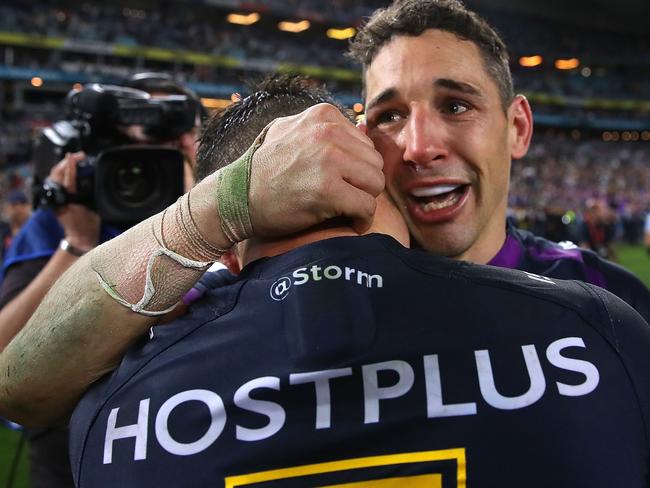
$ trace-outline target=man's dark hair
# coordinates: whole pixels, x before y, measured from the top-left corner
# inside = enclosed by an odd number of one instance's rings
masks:
[[[248,149],[262,130],[274,119],[297,114],[316,104],[327,103],[334,105],[347,115],[343,108],[337,104],[329,93],[324,88],[314,86],[305,78],[293,75],[276,75],[265,79],[253,87],[251,95],[231,105],[211,118],[206,124],[200,139],[200,143],[197,155],[197,181],[236,160]]]
[[[461,39],[475,43],[479,49],[488,73],[497,85],[503,107],[507,109],[514,96],[512,78],[509,66],[509,58],[506,46],[495,30],[483,19],[468,9],[459,0],[395,0],[390,6],[376,11],[361,29],[350,45],[349,56],[362,64],[365,71],[382,47],[397,36],[419,36],[427,29],[436,29],[449,32]],[[464,61],[459,58],[459,64]]]

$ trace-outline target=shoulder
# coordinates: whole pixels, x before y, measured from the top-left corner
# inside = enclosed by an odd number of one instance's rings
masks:
[[[650,322],[650,290],[632,272],[617,264],[607,260],[588,250],[582,250],[583,258],[586,268],[601,277],[601,282],[594,280],[589,280],[589,282],[606,289],[626,302],[640,313],[646,321]]]
[[[650,375],[650,328],[644,317],[622,300],[613,294],[599,287],[585,284],[600,300],[608,315],[609,333],[612,339],[610,343],[617,353],[637,394],[645,420],[647,438],[650,442],[650,392],[647,379]]]
[[[626,298],[626,290],[632,290],[650,296],[645,286],[630,272],[621,266],[602,258],[596,253],[587,249],[580,248],[573,243],[568,241],[557,243],[523,230],[510,227],[507,231],[519,241],[524,251],[524,257],[516,268],[548,276],[564,279],[578,279],[608,289],[618,296],[629,302]]]
[[[482,285],[488,294],[490,289],[508,293],[512,295],[513,299],[526,301],[532,306],[547,308],[551,306],[556,306],[566,309],[571,309],[587,321],[592,323],[601,322],[607,316],[602,306],[593,293],[588,290],[581,281],[560,279],[550,276],[545,276],[524,270],[503,268],[486,265],[478,265],[466,264],[462,272],[463,278]]]
[[[567,241],[556,242],[537,235],[529,231],[520,229],[510,225],[508,228],[508,234],[514,237],[524,248],[528,253],[532,253],[535,258],[551,260],[556,259],[571,259],[580,260],[579,254],[582,250],[573,242]]]

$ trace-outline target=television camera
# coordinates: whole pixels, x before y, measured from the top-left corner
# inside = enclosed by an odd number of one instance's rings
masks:
[[[93,83],[86,85],[80,90],[73,90],[67,95],[65,118],[42,130],[37,139],[34,152],[34,205],[55,208],[70,203],[81,203],[96,211],[104,222],[125,229],[159,212],[174,202],[183,192],[183,155],[181,151],[160,144],[176,139],[193,128],[200,113],[200,101],[186,95],[171,95],[154,97],[145,91],[128,87]],[[77,167],[77,193],[70,194],[59,184],[47,178],[52,167],[68,153],[84,151],[87,156]],[[135,129],[144,136],[135,141],[129,134],[129,129]]]

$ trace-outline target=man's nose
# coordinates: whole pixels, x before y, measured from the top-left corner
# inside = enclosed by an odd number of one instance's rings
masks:
[[[407,123],[404,128],[404,137],[405,145],[403,158],[405,163],[420,166],[427,166],[433,162],[443,160],[448,154],[445,134],[446,130],[443,122],[435,111],[428,107],[413,107],[409,116]]]

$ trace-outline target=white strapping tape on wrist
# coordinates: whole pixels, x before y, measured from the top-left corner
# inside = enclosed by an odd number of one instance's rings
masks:
[[[214,262],[205,262],[195,261],[184,257],[166,248],[160,248],[152,253],[147,262],[144,293],[142,299],[134,304],[130,303],[122,298],[115,290],[113,286],[106,281],[99,272],[94,271],[102,288],[114,299],[119,303],[137,313],[148,316],[158,316],[166,314],[175,308],[176,304],[164,310],[158,311],[151,311],[144,308],[148,306],[156,291],[151,276],[152,271],[155,259],[160,256],[166,256],[180,264],[185,268],[190,268],[200,270],[208,268]]]

